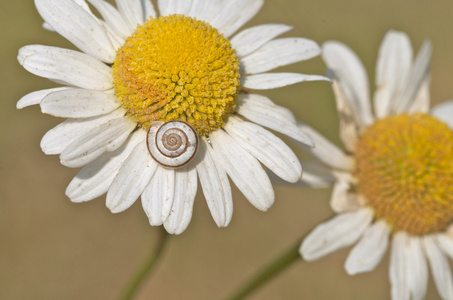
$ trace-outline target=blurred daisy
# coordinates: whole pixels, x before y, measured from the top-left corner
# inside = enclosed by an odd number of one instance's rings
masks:
[[[333,182],[331,205],[338,216],[316,227],[303,241],[300,252],[305,260],[314,260],[358,241],[347,258],[345,268],[349,275],[373,270],[381,260],[391,239],[391,254],[389,272],[392,299],[424,299],[428,280],[428,261],[441,299],[453,299],[453,282],[447,256],[453,257],[453,137],[453,101],[446,102],[429,110],[429,63],[432,45],[426,41],[414,61],[409,39],[405,33],[390,31],[385,37],[380,49],[377,65],[376,84],[377,88],[373,101],[374,114],[370,105],[368,79],[365,70],[357,56],[346,46],[338,42],[328,42],[323,45],[322,54],[331,75],[340,121],[340,135],[346,149],[346,154],[314,130],[304,125],[299,126],[303,132],[311,136],[317,147],[310,152],[321,162],[311,164],[307,183],[313,186],[323,186]]]
[[[69,167],[84,167],[69,184],[66,193],[73,202],[89,201],[107,192],[106,205],[114,214],[126,210],[141,196],[143,208],[152,225],[164,225],[168,232],[178,234],[184,231],[190,222],[198,177],[213,218],[219,227],[227,226],[232,216],[233,206],[228,175],[250,202],[264,212],[274,203],[273,188],[260,162],[286,181],[295,182],[300,179],[302,170],[296,157],[286,144],[262,126],[275,130],[303,143],[312,145],[312,141],[298,130],[293,115],[267,98],[253,93],[248,90],[272,89],[308,80],[324,80],[322,76],[287,73],[266,73],[272,69],[319,56],[320,50],[315,42],[301,38],[274,38],[292,29],[287,25],[270,24],[253,27],[232,35],[256,14],[263,4],[263,0],[220,1],[208,0],[158,0],[159,18],[150,0],[116,0],[117,8],[102,0],[90,0],[103,19],[96,18],[84,0],[34,0],[47,29],[56,31],[83,52],[47,46],[32,45],[21,48],[18,57],[20,64],[29,72],[64,85],[57,88],[38,91],[25,96],[17,104],[18,109],[39,103],[43,112],[68,119],[48,132],[40,143],[45,154],[59,154],[62,164]],[[195,135],[189,142],[198,142],[198,153],[192,162],[178,169],[161,165],[151,155],[155,141],[147,136],[164,122],[175,121],[186,130],[195,130]]]

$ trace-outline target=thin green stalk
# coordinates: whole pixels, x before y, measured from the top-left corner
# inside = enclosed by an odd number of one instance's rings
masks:
[[[298,240],[296,243],[281,255],[279,256],[269,264],[263,268],[257,273],[247,282],[242,286],[231,296],[226,299],[228,300],[238,300],[243,299],[251,293],[256,289],[274,277],[287,267],[300,258],[298,251],[302,240]]]
[[[133,277],[122,295],[120,299],[127,300],[131,300],[137,292],[144,280],[152,271],[155,267],[157,262],[160,258],[169,235],[167,233],[162,227],[159,231],[158,242],[157,246],[146,259]]]

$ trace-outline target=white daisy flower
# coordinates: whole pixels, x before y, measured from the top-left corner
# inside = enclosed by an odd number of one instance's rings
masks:
[[[437,289],[442,299],[453,299],[453,283],[447,257],[453,257],[453,144],[453,101],[446,102],[429,110],[429,62],[431,54],[431,45],[426,41],[414,61],[409,39],[405,33],[390,31],[385,37],[380,49],[377,65],[376,90],[371,108],[367,75],[358,57],[344,44],[333,41],[326,42],[322,49],[322,54],[331,75],[340,121],[340,135],[346,149],[345,153],[307,125],[299,125],[300,129],[312,138],[318,147],[310,151],[320,161],[311,164],[307,183],[313,186],[324,186],[330,182],[334,184],[331,200],[331,207],[338,215],[332,219],[317,226],[305,239],[299,249],[305,260],[315,260],[336,250],[356,243],[346,260],[345,269],[350,275],[373,270],[381,260],[391,240],[391,254],[389,272],[392,299],[424,299],[427,287],[429,262]]]
[[[322,76],[287,73],[268,73],[271,69],[312,58],[320,54],[319,46],[311,40],[300,38],[275,38],[292,28],[281,24],[259,25],[232,35],[259,11],[265,0],[158,0],[159,18],[150,0],[116,0],[117,8],[102,0],[90,0],[103,19],[96,18],[84,0],[35,0],[36,7],[45,21],[44,27],[55,31],[70,41],[83,52],[47,46],[32,45],[21,48],[18,57],[20,64],[31,73],[54,81],[64,86],[30,93],[17,103],[18,109],[39,103],[43,112],[68,119],[45,134],[40,145],[46,154],[59,154],[62,164],[69,167],[83,167],[69,185],[65,193],[74,202],[88,201],[107,193],[106,205],[114,214],[126,210],[141,196],[143,208],[152,225],[163,225],[169,233],[179,234],[184,231],[190,222],[198,177],[213,218],[219,227],[227,226],[231,220],[233,208],[231,190],[227,174],[250,202],[263,212],[273,204],[275,194],[261,163],[286,181],[295,182],[300,179],[302,170],[297,158],[287,145],[263,126],[284,134],[300,142],[312,145],[312,141],[297,129],[296,122],[290,111],[274,104],[270,99],[249,91],[277,88],[303,81],[324,80]],[[168,161],[168,155],[179,155],[187,150],[192,154]],[[159,154],[153,147],[170,147],[170,153]],[[171,129],[163,134],[165,125]],[[158,141],[169,138],[163,145]]]

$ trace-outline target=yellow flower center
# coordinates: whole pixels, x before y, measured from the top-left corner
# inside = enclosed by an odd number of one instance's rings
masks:
[[[220,34],[217,30],[206,23],[192,18],[178,15],[157,18],[150,18],[143,25],[139,25],[136,30],[119,50],[112,68],[116,95],[121,101],[129,116],[135,120],[139,126],[147,130],[153,121],[162,121],[181,120],[190,123],[200,135],[206,135],[216,129],[223,127],[226,117],[233,112],[236,106],[240,75],[238,59],[229,41]]]
[[[356,153],[357,167],[356,173],[358,180],[357,191],[365,196],[368,205],[375,209],[377,219],[384,219],[392,226],[394,231],[403,230],[414,235],[420,235],[438,232],[446,229],[453,219],[453,133],[446,124],[426,114],[392,116],[378,121],[366,130],[359,141]]]

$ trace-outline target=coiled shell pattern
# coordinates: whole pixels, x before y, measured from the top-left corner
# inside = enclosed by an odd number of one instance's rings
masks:
[[[198,135],[194,128],[184,121],[174,120],[175,121],[163,122],[153,122],[150,127],[147,137],[147,143],[148,149],[152,157],[162,166],[168,168],[179,168],[189,163],[197,153],[198,147]]]

